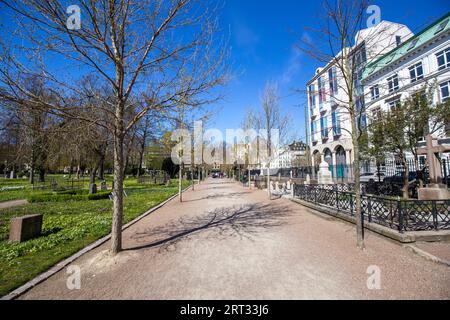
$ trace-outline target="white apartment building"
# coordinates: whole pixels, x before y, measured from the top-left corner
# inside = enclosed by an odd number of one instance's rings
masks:
[[[332,61],[323,68],[318,68],[313,78],[307,83],[307,87],[309,112],[308,117],[310,134],[309,143],[312,156],[312,165],[316,166],[323,160],[329,163],[334,178],[341,178],[348,177],[350,171],[348,167],[353,161],[353,150],[351,138],[351,123],[345,105],[348,105],[349,99],[343,77],[335,63]],[[357,78],[355,82],[355,93],[354,100],[360,109],[364,104],[364,88],[362,82],[364,67],[370,62],[385,54],[409,39],[413,34],[405,25],[383,21],[381,23],[373,27],[359,31],[355,39],[355,46],[349,50],[356,67]]]
[[[415,93],[427,91],[431,88],[433,92],[433,103],[442,102],[450,98],[450,12],[401,45],[382,57],[367,65],[363,75],[366,101],[365,105],[369,122],[376,117],[380,111],[387,111]],[[450,128],[447,123],[447,128],[438,133],[441,144],[450,144]],[[450,160],[450,154],[445,154],[444,158]]]
[[[285,147],[278,149],[276,158],[270,163],[270,169],[287,169],[292,168],[295,161],[297,157],[305,157],[307,147],[305,143],[301,141],[294,141],[293,143]]]

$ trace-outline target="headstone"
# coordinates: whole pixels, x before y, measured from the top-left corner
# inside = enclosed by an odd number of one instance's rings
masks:
[[[443,145],[439,145],[437,139],[430,134],[426,138],[426,148],[418,148],[418,154],[421,155],[426,154],[429,168],[430,184],[423,188],[419,188],[418,192],[418,196],[419,200],[443,200],[450,199],[450,191],[448,190],[446,185],[442,184],[441,165],[440,166],[439,154],[450,151],[450,147]]]
[[[329,169],[329,165],[326,161],[322,161],[319,167],[318,178],[318,184],[332,184],[334,183],[332,177],[331,171]]]
[[[15,179],[16,178],[15,171],[14,170],[10,172],[10,179]]]
[[[307,173],[306,178],[304,184],[307,185],[311,184],[311,181],[309,173],[308,175]]]
[[[33,215],[29,215],[15,218],[11,219],[11,224],[9,238],[10,242],[21,242],[40,236],[42,230],[43,216],[42,214],[37,214]]]
[[[108,190],[107,186],[106,181],[102,181],[100,187],[101,190],[104,191]]]
[[[89,194],[93,194],[97,193],[97,185],[95,183],[91,183],[93,184],[90,184],[89,189]]]

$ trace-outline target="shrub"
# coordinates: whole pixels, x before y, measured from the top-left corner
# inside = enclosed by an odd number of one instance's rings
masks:
[[[27,197],[30,203],[45,202],[54,202],[75,201],[92,200],[92,201],[96,200],[109,199],[110,192],[106,191],[90,195],[88,194],[86,190],[71,190],[55,193],[49,193],[33,194]]]
[[[87,199],[90,200],[96,200],[109,199],[109,195],[112,194],[108,191],[103,191],[105,192],[99,192],[95,194],[87,195]]]

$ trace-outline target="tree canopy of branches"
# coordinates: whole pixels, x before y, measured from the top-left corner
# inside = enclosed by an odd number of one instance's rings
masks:
[[[218,29],[217,18],[218,4],[212,1],[176,0],[82,0],[78,2],[82,12],[81,29],[68,28],[65,2],[46,0],[1,0],[2,9],[11,19],[11,35],[23,41],[4,40],[0,45],[0,100],[35,110],[42,110],[65,119],[75,119],[105,128],[112,138],[114,174],[112,240],[112,252],[116,253],[122,250],[123,187],[125,158],[125,143],[127,135],[148,112],[156,110],[163,112],[180,104],[198,107],[219,98],[211,90],[225,81],[226,69],[226,45],[214,35]],[[51,95],[51,99],[34,93],[24,85],[24,76],[34,76],[43,78]],[[79,84],[86,79],[90,79],[83,85]]]

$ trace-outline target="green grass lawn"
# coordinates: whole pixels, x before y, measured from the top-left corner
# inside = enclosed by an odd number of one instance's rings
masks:
[[[0,296],[4,295],[29,280],[48,269],[55,264],[93,242],[110,233],[112,218],[112,202],[109,200],[55,202],[45,202],[33,203],[19,207],[0,210]],[[162,202],[178,192],[177,184],[174,180],[170,186],[160,185],[139,185],[135,179],[125,181],[125,188],[128,195],[125,199],[124,206],[124,223],[129,222],[152,207]],[[22,243],[12,244],[8,242],[10,218],[35,213],[44,213],[43,236]],[[184,187],[190,184],[185,182]]]
[[[74,187],[75,189],[80,188],[88,189],[89,185],[89,177],[84,176],[77,180],[73,174],[71,179],[68,175],[54,174],[46,175],[46,181],[43,183],[35,182],[33,187],[27,178],[15,179],[10,179],[0,178],[0,202],[22,199],[26,199],[31,195],[49,192],[50,188],[52,182],[56,182],[59,186],[64,186],[68,188]],[[106,176],[105,178],[108,186],[111,186],[112,176]],[[100,183],[96,181],[98,188]]]

